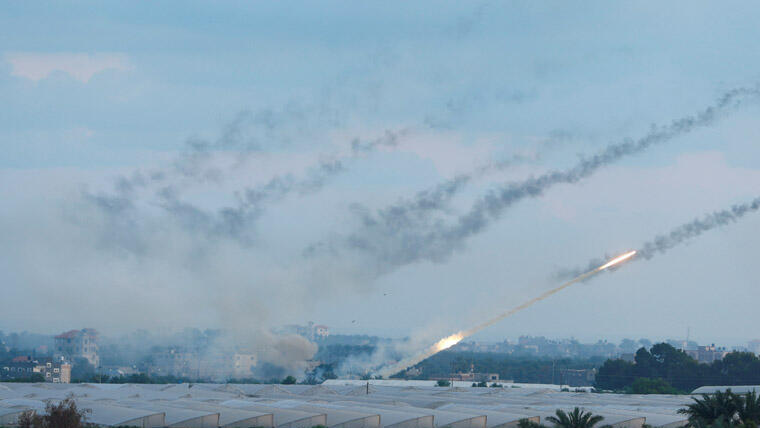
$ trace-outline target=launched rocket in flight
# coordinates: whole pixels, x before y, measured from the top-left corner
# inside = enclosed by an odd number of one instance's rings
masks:
[[[584,280],[600,272],[617,265],[635,256],[637,251],[633,250],[612,259],[600,266],[560,285],[498,316],[471,328],[448,336],[440,340],[428,348],[423,352],[410,358],[404,359],[393,365],[382,369],[377,374],[384,377],[392,375],[408,368],[439,352],[449,348],[455,345],[465,338],[474,334],[490,326],[515,313],[527,308],[540,301],[576,283]]]

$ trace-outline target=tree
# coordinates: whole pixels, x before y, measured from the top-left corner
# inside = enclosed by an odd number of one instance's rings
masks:
[[[590,412],[586,412],[577,407],[575,407],[569,414],[560,409],[556,409],[555,416],[550,416],[546,418],[546,420],[553,423],[556,427],[563,428],[593,428],[593,426],[605,419],[599,415],[594,415]]]
[[[620,390],[631,384],[634,378],[632,373],[634,368],[632,363],[619,359],[607,360],[600,368],[597,374],[595,381],[596,388],[604,390]]]
[[[676,394],[679,392],[666,381],[660,378],[650,379],[652,378],[637,378],[626,391],[627,392],[635,394]]]
[[[287,376],[287,377],[283,379],[281,383],[287,385],[295,384],[296,383],[296,379],[294,376],[290,375]]]
[[[85,358],[78,357],[73,359],[72,363],[71,376],[72,380],[77,381],[90,381],[95,375],[95,367]]]
[[[726,425],[730,425],[734,419],[739,409],[739,403],[735,395],[729,389],[724,392],[718,391],[711,395],[707,394],[702,394],[702,398],[692,397],[694,402],[690,404],[685,408],[679,409],[677,413],[687,415],[691,426],[698,426],[713,425],[717,423]]]
[[[18,423],[20,428],[81,428],[85,426],[86,416],[87,410],[78,409],[76,404],[73,398],[69,397],[57,404],[47,403],[45,415],[37,415],[32,412],[24,412],[19,418]]]
[[[737,415],[742,423],[746,425],[758,425],[760,422],[760,396],[759,398],[754,390],[750,392],[748,392],[743,396],[736,395],[737,405]]]

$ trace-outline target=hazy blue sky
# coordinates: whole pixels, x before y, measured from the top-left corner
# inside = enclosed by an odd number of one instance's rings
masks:
[[[0,12],[0,196],[0,329],[50,332],[93,325],[109,333],[145,328],[266,326],[314,320],[341,332],[393,335],[445,334],[501,312],[557,284],[556,272],[633,248],[700,215],[760,196],[760,110],[757,97],[728,110],[712,123],[606,167],[575,184],[556,185],[537,198],[522,199],[470,236],[424,241],[430,231],[456,226],[488,192],[553,169],[566,168],[609,144],[645,136],[653,124],[662,126],[710,107],[728,90],[760,84],[760,4],[753,2],[324,2],[4,2]],[[747,215],[741,222],[713,231],[653,259],[639,261],[569,289],[481,333],[478,338],[497,339],[528,334],[578,338],[683,337],[690,326],[692,338],[702,342],[739,342],[756,337],[760,216]],[[462,174],[471,178],[461,190],[432,210],[409,202],[419,193]],[[400,206],[429,212],[398,217]]]

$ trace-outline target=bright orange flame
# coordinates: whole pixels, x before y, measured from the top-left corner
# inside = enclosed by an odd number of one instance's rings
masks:
[[[440,340],[433,346],[434,352],[439,352],[449,348],[455,345],[461,341],[465,337],[460,333],[456,333]]]
[[[601,271],[628,259],[634,256],[637,252],[638,251],[633,250],[615,258],[611,260],[605,264],[596,269],[598,270],[596,271]]]
[[[445,350],[455,345],[464,339],[496,323],[513,314],[525,309],[574,284],[584,280],[612,266],[620,263],[634,256],[638,252],[634,250],[626,253],[611,260],[603,265],[588,272],[582,274],[528,301],[505,312],[498,316],[469,329],[446,337],[440,340],[421,353],[403,360],[391,366],[386,366],[377,373],[381,376],[390,376],[398,372],[406,369],[441,351]]]

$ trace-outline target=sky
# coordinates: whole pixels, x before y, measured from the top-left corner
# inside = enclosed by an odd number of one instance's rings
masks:
[[[760,44],[760,5],[749,2],[480,2],[101,2],[7,2],[0,13],[0,123],[0,330],[50,332],[92,326],[110,335],[142,328],[171,330],[187,326],[252,330],[313,320],[339,333],[437,337],[477,324],[561,283],[560,273],[630,250],[703,215],[760,197]],[[760,215],[748,214],[738,221],[703,233],[647,260],[642,258],[568,289],[478,334],[476,339],[497,340],[529,334],[583,339],[686,338],[705,343],[739,343],[756,338]],[[655,133],[657,143],[607,162],[585,175],[504,204],[504,191],[553,171],[564,171],[615,144],[640,141]],[[702,117],[704,121],[681,130],[678,119]],[[726,94],[734,94],[727,106],[719,103]]]

